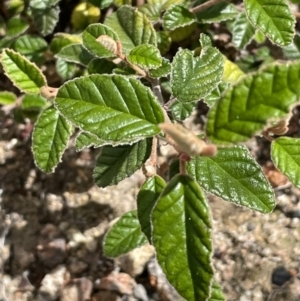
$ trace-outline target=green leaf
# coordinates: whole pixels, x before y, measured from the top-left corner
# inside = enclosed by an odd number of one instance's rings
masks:
[[[46,36],[52,33],[59,19],[60,10],[59,6],[53,6],[42,10],[38,9],[31,9],[32,11],[32,15],[37,28],[40,33],[44,36]]]
[[[114,68],[116,68],[116,64],[106,59],[96,58],[98,59],[94,59],[89,63],[88,68],[89,75],[90,74],[111,74]]]
[[[158,31],[157,33],[156,31],[157,37],[157,46],[163,56],[165,54],[169,51],[172,41],[172,40],[169,33],[165,31]]]
[[[192,102],[184,103],[176,100],[170,107],[170,109],[174,118],[177,120],[183,120],[189,117],[192,113],[195,108],[198,101],[194,102]]]
[[[227,83],[220,83],[210,94],[205,97],[204,101],[209,107],[213,106],[213,104],[219,100],[221,96],[228,87],[230,85]]]
[[[150,244],[152,240],[151,229],[151,216],[152,210],[160,194],[166,185],[165,181],[160,177],[156,175],[147,179],[142,186],[137,196],[138,220],[139,218],[140,225],[143,232],[147,237]]]
[[[147,239],[141,230],[136,210],[128,212],[121,216],[119,220],[114,224],[107,234],[104,240],[104,253],[106,256],[115,258],[147,243]]]
[[[114,31],[105,25],[101,24],[90,24],[83,33],[82,37],[84,46],[86,47],[86,49],[94,55],[100,58],[111,57],[116,57],[115,53],[109,50],[105,47],[98,41],[97,40],[100,36],[105,35],[111,38],[115,41],[119,40],[118,36],[116,35]]]
[[[252,137],[257,132],[264,128],[268,120],[274,121],[286,117],[290,110],[290,107],[298,102],[300,95],[300,62],[272,65],[258,72],[245,77],[235,85],[229,88],[223,96],[209,112],[206,131],[210,139],[215,142],[220,144],[242,142]]]
[[[68,62],[71,62],[79,64],[86,66],[90,63],[93,58],[93,56],[81,45],[83,44],[72,44],[67,46],[66,46],[60,50],[61,51],[56,54],[56,57],[63,59]]]
[[[150,89],[141,84],[138,80],[118,75],[95,75],[84,77],[65,83],[59,90],[55,102],[57,107],[66,118],[83,130],[91,133],[111,144],[115,145],[129,143],[133,143],[139,140],[158,134],[160,131],[158,124],[164,121],[163,112],[157,100]]]
[[[164,11],[168,9],[172,6],[178,4],[180,4],[184,2],[184,0],[148,0],[147,3],[152,6],[158,6],[160,11]]]
[[[1,91],[0,94],[0,104],[3,105],[8,105],[14,103],[16,101],[17,97],[14,93],[7,91]]]
[[[30,0],[30,4],[29,4],[31,8],[33,8],[43,10],[49,7],[50,6],[54,6],[60,2],[60,0],[42,0],[44,1],[36,0]]]
[[[55,54],[56,54],[61,51],[60,50],[66,46],[73,44],[81,43],[82,41],[82,40],[81,36],[77,35],[73,35],[65,33],[56,33],[54,37],[51,41],[50,46],[50,50]]]
[[[151,5],[148,3],[147,3],[140,6],[138,6],[138,10],[145,15],[146,15],[150,22],[155,22],[159,21],[160,17],[160,7],[156,5]]]
[[[113,3],[113,0],[89,0],[89,2],[95,6],[100,8],[101,9],[107,8],[109,6]]]
[[[22,100],[22,102],[21,106],[22,110],[37,110],[39,111],[46,105],[47,101],[45,98],[39,95],[31,94],[25,94]]]
[[[189,174],[193,175],[202,187],[209,192],[218,196],[227,201],[264,213],[271,212],[275,206],[274,193],[261,168],[250,154],[247,148],[243,146],[235,146],[237,147],[220,148],[217,155],[213,157],[195,157],[188,163],[187,168]]]
[[[232,37],[232,41],[235,47],[239,49],[244,49],[251,41],[255,33],[255,29],[248,20],[245,13],[241,13],[236,20],[233,25]]]
[[[195,22],[195,15],[189,11],[190,10],[183,5],[181,4],[179,5],[175,5],[168,9],[165,13],[163,17],[163,25],[165,30],[173,30],[179,27],[183,27],[184,26],[189,25]]]
[[[30,60],[31,62],[35,62],[37,64],[41,64],[45,61],[45,57],[44,54],[48,47],[47,43],[44,39],[37,36],[25,35],[23,35],[14,41],[13,46],[14,50],[26,56],[26,58]]]
[[[194,57],[193,52],[186,49],[184,50],[178,51],[173,60],[171,72],[171,86],[173,94],[179,101],[186,102],[198,100],[205,96],[214,90],[221,80],[223,73],[223,64],[224,60],[222,54],[216,49],[212,47],[207,47],[202,49],[201,53],[199,57]]]
[[[224,66],[223,81],[231,84],[235,83],[245,75],[243,71],[235,64],[229,60],[225,57],[224,58]]]
[[[152,25],[145,15],[140,12],[136,9],[128,6],[123,6],[117,10],[117,11],[106,18],[105,23],[108,26],[117,34],[122,44],[124,54],[128,54],[131,50],[137,46],[144,44],[150,44],[156,46],[156,34],[154,29]]]
[[[281,137],[276,139],[272,142],[271,151],[272,160],[276,166],[281,172],[287,176],[296,187],[300,188],[300,139],[293,138],[287,137]]]
[[[96,166],[94,170],[93,175],[95,182],[99,187],[105,187],[111,185],[115,185],[124,179],[132,175],[136,171],[141,168],[143,163],[149,158],[151,151],[151,143],[147,140],[142,140],[132,145],[121,145],[116,147],[108,146],[104,146],[97,160]]]
[[[198,13],[196,13],[196,17],[199,23],[210,23],[219,22],[236,18],[237,14],[239,13],[235,6],[226,2],[220,2]],[[203,3],[208,2],[204,0],[197,0],[193,6],[195,7]]]
[[[211,295],[208,301],[224,301],[226,300],[221,288],[219,284],[215,281],[214,280],[211,288]]]
[[[10,37],[6,36],[0,39],[0,50],[3,50],[1,49],[8,47],[6,48],[10,48],[12,43],[15,42],[13,41],[15,40]]]
[[[131,63],[145,69],[155,69],[161,66],[162,62],[162,58],[159,51],[155,46],[147,44],[143,44],[132,49],[127,57],[127,60]]]
[[[35,94],[40,93],[40,88],[46,85],[46,80],[41,71],[37,67],[36,65],[32,63],[21,55],[14,51],[9,49],[4,49],[1,54],[1,62],[6,74],[14,84],[16,86],[22,91],[26,93]]]
[[[152,236],[153,244],[156,249],[158,261],[169,281],[184,298],[190,301],[207,300],[210,295],[210,288],[213,277],[213,269],[211,263],[212,246],[211,235],[211,224],[208,204],[206,199],[197,182],[187,175],[177,175],[168,183],[158,199],[152,213]]]
[[[289,45],[283,48],[282,48],[285,58],[289,59],[294,60],[300,59],[300,35],[298,34],[297,33],[294,37],[294,38],[293,42]]]
[[[29,28],[29,24],[25,21],[19,16],[11,18],[7,23],[7,26],[6,37],[8,37],[12,38],[17,37],[24,33]]]
[[[48,173],[53,171],[54,169],[60,161],[63,153],[67,145],[70,136],[72,127],[59,113],[55,108],[51,107],[44,111],[40,116],[36,123],[32,136],[32,148],[36,165],[43,171]]]
[[[295,19],[292,13],[286,0],[244,0],[245,11],[250,22],[271,40],[272,42],[281,46],[286,46],[292,42],[294,34]]]
[[[105,145],[105,141],[102,140],[96,136],[90,133],[85,132],[81,132],[76,138],[76,143],[75,145],[76,151],[80,151],[84,149],[92,146],[96,148],[100,147],[104,145]]]
[[[76,64],[68,62],[65,61],[65,60],[58,58],[56,62],[56,68],[57,72],[59,75],[63,80],[67,80],[75,77],[76,74],[80,71],[80,67]]]
[[[149,70],[149,75],[154,78],[166,77],[171,71],[171,65],[168,59],[164,58],[162,58],[162,62],[161,66],[155,69],[153,69]]]

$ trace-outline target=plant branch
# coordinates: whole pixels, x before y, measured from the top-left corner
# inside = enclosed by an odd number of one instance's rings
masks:
[[[204,10],[212,6],[224,1],[225,0],[208,0],[208,1],[198,6],[194,7],[190,9],[190,12],[194,13],[194,14]]]

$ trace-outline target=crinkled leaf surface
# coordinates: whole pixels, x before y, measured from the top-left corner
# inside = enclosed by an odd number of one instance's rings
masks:
[[[149,70],[149,75],[154,78],[166,77],[171,71],[171,65],[168,59],[164,58],[162,58],[162,62],[161,66],[155,69],[153,69]]]
[[[124,54],[127,54],[135,47],[139,45],[146,44],[150,44],[156,46],[156,34],[154,29],[151,23],[146,16],[135,8],[130,7],[125,5],[118,9],[117,11],[106,18],[105,23],[108,26],[117,34],[122,44]]]
[[[224,60],[222,54],[216,49],[212,47],[203,48],[199,57],[194,57],[194,53],[186,49],[179,51],[173,59],[171,73],[171,86],[173,94],[179,101],[186,102],[198,100],[213,91],[222,79],[223,71],[223,64]]]
[[[245,13],[241,13],[236,20],[233,25],[232,36],[232,41],[235,47],[239,49],[244,49],[251,41],[255,33],[255,29],[252,25],[248,20]]]
[[[214,280],[211,288],[211,295],[209,299],[209,301],[224,301],[226,300],[221,288],[219,284]]]
[[[165,30],[173,30],[179,27],[182,27],[193,23],[196,21],[195,16],[194,14],[190,12],[188,8],[187,8],[183,5],[175,5],[171,7],[165,12],[165,13],[163,17],[163,25]]]
[[[132,49],[127,57],[127,60],[131,63],[145,69],[155,69],[161,66],[162,62],[162,58],[159,51],[155,46],[147,44],[143,44]]]
[[[30,7],[43,10],[44,9],[45,9],[50,6],[53,6],[59,3],[60,0],[42,0],[44,1],[36,0],[30,0]]]
[[[229,88],[222,97],[209,112],[206,131],[209,138],[215,142],[220,144],[242,142],[252,137],[255,133],[264,128],[268,120],[275,120],[286,117],[290,110],[290,107],[298,102],[300,94],[300,62],[280,64],[272,65],[256,73],[243,78],[235,85]]]
[[[165,31],[158,31],[156,32],[157,38],[157,46],[163,56],[165,54],[169,51],[171,44],[172,40],[170,36],[169,32]]]
[[[140,6],[138,6],[138,10],[147,16],[148,19],[152,22],[156,22],[159,20],[160,16],[160,6],[156,5],[152,5],[148,3],[147,3]]]
[[[151,230],[151,216],[152,210],[160,194],[166,185],[165,181],[159,176],[155,175],[147,179],[142,186],[137,196],[138,220],[139,218],[140,225],[143,232],[147,237],[151,244],[152,239]]]
[[[142,233],[138,218],[136,210],[128,212],[121,216],[119,220],[114,224],[107,234],[104,241],[104,254],[109,257],[117,257],[130,251],[142,245],[147,243],[147,237]]]
[[[212,244],[211,237],[211,224],[209,210],[205,196],[197,182],[187,175],[176,175],[166,186],[158,199],[156,204],[152,212],[152,238],[157,254],[157,258],[159,263],[170,282],[185,299],[190,301],[207,300],[210,295],[210,287],[213,276],[213,269],[211,263]]]
[[[8,37],[13,38],[18,36],[25,32],[29,27],[29,24],[19,16],[18,17],[14,17],[10,19],[7,23],[6,37]]]
[[[236,18],[238,11],[234,5],[226,2],[220,2],[198,13],[196,13],[196,17],[199,23],[208,23],[219,22]],[[202,0],[200,0],[195,2],[194,7],[208,1]]]
[[[276,138],[272,143],[271,154],[273,162],[279,170],[287,176],[296,187],[300,188],[300,139],[293,138],[287,137]]]
[[[17,98],[17,97],[14,93],[7,91],[1,91],[0,94],[0,104],[5,105],[11,104],[15,102]]]
[[[132,175],[136,171],[141,168],[143,163],[149,158],[151,150],[151,145],[150,140],[146,139],[138,142],[132,145],[121,145],[114,147],[108,145],[103,147],[101,152],[97,160],[95,168],[93,172],[93,176],[96,184],[100,187],[105,187],[111,185],[115,185],[124,179]]]
[[[281,46],[286,46],[292,42],[294,34],[295,19],[292,13],[286,0],[244,0],[244,4],[246,13],[248,18],[252,24],[268,37],[272,42],[277,44]]]
[[[45,110],[40,116],[35,125],[34,130],[32,136],[32,148],[36,165],[43,171],[48,173],[53,171],[54,169],[60,161],[63,153],[66,147],[70,137],[72,129],[71,125],[67,121],[64,117],[60,115],[58,111],[53,107],[52,107]]]
[[[40,88],[46,85],[46,80],[41,71],[37,67],[36,65],[31,63],[31,62],[21,55],[14,51],[9,49],[4,49],[1,54],[1,62],[6,74],[14,84],[16,86],[22,91],[26,93],[30,93],[35,94],[40,92]]]
[[[170,8],[171,6],[185,2],[182,0],[149,0],[146,2],[153,6],[158,6],[162,12]]]
[[[181,102],[176,100],[170,107],[170,109],[172,112],[173,117],[177,120],[183,120],[189,117],[192,113],[196,106],[197,102],[186,102],[188,103]]]
[[[50,50],[55,54],[59,52],[60,50],[66,46],[73,44],[81,43],[82,41],[82,40],[81,36],[77,35],[73,35],[65,33],[56,33],[50,43]]]
[[[216,156],[212,157],[195,157],[188,163],[187,167],[189,174],[193,175],[204,189],[226,200],[242,206],[264,213],[271,212],[275,206],[274,193],[261,168],[250,154],[247,148],[243,146],[235,146],[237,147],[220,148]]]
[[[158,134],[160,131],[158,124],[164,121],[163,113],[157,100],[149,88],[142,85],[139,80],[118,75],[98,75],[94,74],[87,77],[82,77],[66,83],[59,90],[55,102],[57,107],[66,118],[84,131],[89,132],[113,145],[131,143]]]
[[[57,72],[59,75],[63,80],[67,80],[75,77],[75,76],[80,70],[80,66],[74,63],[68,62],[62,59],[58,58],[56,61],[56,68]]]
[[[105,145],[105,141],[104,141],[95,135],[92,134],[87,132],[80,132],[80,134],[76,137],[76,141],[75,145],[76,151],[80,151],[84,149],[92,146],[96,148],[100,147],[104,145]]]
[[[111,29],[105,25],[101,24],[90,24],[83,33],[82,37],[84,46],[86,47],[86,49],[94,55],[98,56],[100,58],[110,57],[114,57],[116,56],[113,52],[109,50],[96,39],[103,35],[104,35],[108,36],[113,39],[113,40],[118,41],[119,39],[115,32]]]
[[[34,19],[34,21],[40,33],[44,36],[48,35],[52,33],[57,23],[59,18],[60,10],[59,6],[52,6],[42,10],[38,9],[33,9],[32,7],[32,15]]]
[[[83,44],[74,44],[63,47],[56,55],[56,57],[63,59],[66,61],[80,64],[86,66],[90,63],[93,58],[93,56],[81,45]]]
[[[222,82],[208,95],[204,98],[204,102],[210,107],[212,107],[216,101],[217,102],[220,98],[221,96],[228,87],[229,85],[228,83],[224,83]]]

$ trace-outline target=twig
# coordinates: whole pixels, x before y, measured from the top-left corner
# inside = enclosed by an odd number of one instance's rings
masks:
[[[153,79],[152,82],[152,89],[154,94],[157,98],[159,102],[163,107],[164,104],[164,100],[161,92],[161,88],[160,83],[158,79]]]
[[[212,6],[224,1],[225,0],[210,0],[198,6],[194,7],[190,9],[190,12],[195,13],[197,13],[206,9]]]

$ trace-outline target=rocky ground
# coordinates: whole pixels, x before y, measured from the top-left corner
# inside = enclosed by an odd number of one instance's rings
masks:
[[[135,208],[135,199],[139,187],[143,181],[143,174],[137,173],[117,186],[103,189],[93,186],[92,169],[98,150],[87,150],[77,154],[72,147],[66,153],[61,163],[54,174],[47,175],[41,172],[35,167],[30,148],[31,124],[17,124],[1,111],[0,172],[1,198],[0,229],[0,300],[7,301],[56,301],[126,301],[158,301],[181,300],[167,283],[155,261],[153,249],[148,245],[116,260],[105,258],[102,252],[101,242],[112,220],[123,213]],[[267,175],[275,187],[278,205],[272,214],[265,215],[241,208],[211,196],[209,197],[214,222],[214,264],[218,280],[222,285],[228,301],[300,300],[300,283],[298,277],[300,257],[300,191],[292,187],[287,180],[274,170],[266,159],[263,165]],[[263,153],[264,145],[255,140],[252,145]]]

